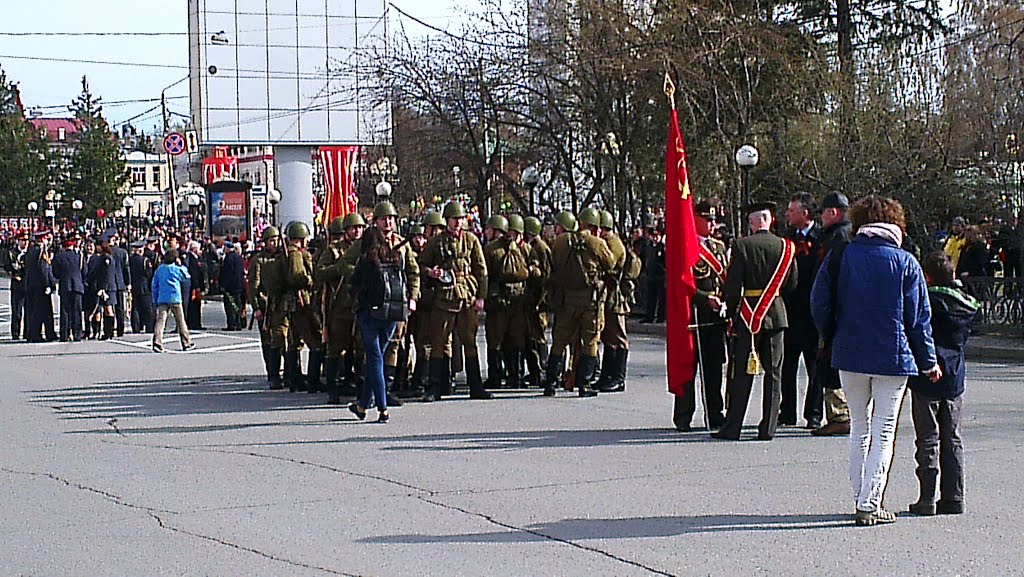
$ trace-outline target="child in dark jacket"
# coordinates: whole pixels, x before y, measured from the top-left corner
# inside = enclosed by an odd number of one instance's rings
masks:
[[[966,370],[964,349],[980,307],[979,302],[958,288],[959,282],[954,280],[954,269],[951,258],[943,251],[937,251],[925,257],[922,266],[929,287],[928,292],[932,313],[932,333],[943,377],[934,383],[926,376],[912,377],[908,382],[912,399],[912,413],[916,436],[916,472],[920,486],[920,499],[908,508],[915,515],[959,514],[963,512],[964,477],[963,468],[963,451],[960,429],[961,414]],[[941,496],[936,503],[937,483]]]

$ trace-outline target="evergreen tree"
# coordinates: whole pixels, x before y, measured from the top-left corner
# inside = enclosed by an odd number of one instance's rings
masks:
[[[26,119],[20,103],[17,86],[8,80],[4,71],[0,68],[0,215],[25,215],[27,204],[33,200],[40,201],[49,189],[50,178],[49,167],[49,149],[41,134]]]
[[[87,77],[82,77],[82,92],[68,109],[74,114],[79,129],[74,141],[74,150],[69,160],[65,196],[83,201],[87,214],[102,208],[109,213],[120,208],[129,176],[125,161],[122,157],[119,143],[102,114],[101,99],[90,92]]]

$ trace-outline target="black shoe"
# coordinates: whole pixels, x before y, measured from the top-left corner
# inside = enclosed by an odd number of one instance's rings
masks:
[[[192,342],[189,343],[183,346],[182,350],[187,352],[195,348],[196,344]]]
[[[404,404],[398,397],[388,392],[386,396],[387,398],[387,407],[400,407]]]
[[[950,514],[954,514],[958,515],[964,512],[963,501],[947,501],[939,500],[936,506],[937,513],[945,515]]]
[[[714,439],[725,440],[738,441],[740,437],[737,433],[736,435],[729,434],[721,430],[710,433],[710,435]]]
[[[720,415],[711,415],[708,421],[710,429],[714,430],[719,429],[725,424],[725,418],[719,414]]]
[[[285,388],[280,380],[275,380],[270,382],[269,390],[282,390]]]
[[[380,411],[377,421],[379,423],[387,423],[389,420],[389,415],[386,411],[382,411],[381,413]]]
[[[821,428],[821,424],[820,420],[808,420],[806,424],[804,425],[803,429],[816,430]]]
[[[352,403],[348,405],[348,410],[354,414],[359,420],[365,420],[366,416],[366,411],[360,409],[357,403]]]
[[[426,392],[420,400],[420,402],[427,403],[431,403],[440,400],[436,393],[432,392]]]
[[[676,423],[675,428],[678,432],[682,432],[687,433],[692,431],[692,428],[690,424],[677,424]],[[713,432],[711,436],[714,436]]]
[[[492,394],[484,389],[480,388],[480,389],[471,390],[470,393],[469,398],[475,400],[489,400],[493,398]]]
[[[578,396],[582,398],[590,398],[598,396],[598,391],[594,389],[588,388],[579,388],[578,392]]]
[[[919,516],[934,516],[937,512],[937,505],[934,503],[922,503],[920,501],[909,505],[908,509],[909,513]]]
[[[554,388],[552,387],[545,387],[543,391],[543,396],[548,397],[552,397],[556,396],[556,392]]]
[[[773,438],[773,436],[767,434],[761,433],[759,433],[756,438],[756,440],[761,441],[771,441]]]

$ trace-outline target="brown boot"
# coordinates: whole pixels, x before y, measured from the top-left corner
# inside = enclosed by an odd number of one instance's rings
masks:
[[[818,436],[849,435],[850,433],[850,421],[838,423],[836,422],[828,422],[826,425],[811,431],[811,435]]]

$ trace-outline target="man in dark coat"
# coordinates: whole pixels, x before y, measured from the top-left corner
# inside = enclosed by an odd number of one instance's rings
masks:
[[[831,342],[822,344],[817,355],[816,386],[822,388],[824,401],[826,424],[810,433],[816,436],[846,435],[850,433],[850,409],[840,383],[838,371],[831,366]],[[843,193],[831,192],[822,201],[822,221],[823,229],[818,246],[818,266],[829,266],[826,261],[833,252],[837,254],[849,244],[852,233],[852,225],[847,216],[850,201]]]
[[[650,243],[644,256],[644,269],[646,273],[647,291],[646,315],[642,322],[646,323],[665,322],[666,307],[667,276],[666,269],[666,249],[664,241],[664,230],[660,227],[653,230],[650,237]]]
[[[58,281],[58,292],[60,299],[60,342],[78,341],[82,340],[82,304],[85,291],[84,274],[85,263],[84,258],[78,246],[79,239],[76,235],[65,241],[63,250],[54,257],[52,265],[54,275]]]
[[[14,340],[21,339],[24,314],[26,307],[25,258],[29,245],[29,236],[27,232],[22,232],[17,235],[15,246],[10,249],[4,260],[4,270],[10,275],[11,307],[11,333]]]
[[[115,332],[117,336],[124,336],[128,286],[131,287],[131,282],[127,251],[118,245],[119,235],[116,229],[112,228],[107,230],[100,241],[109,246],[110,250],[114,284],[116,291],[111,297],[114,305]]]
[[[239,252],[241,246],[229,242],[225,244],[225,257],[219,272],[219,285],[222,292],[227,320],[226,330],[233,331],[244,330],[243,310],[245,283],[245,267],[244,262]]]
[[[35,234],[36,242],[25,254],[26,320],[25,337],[30,342],[40,342],[49,341],[57,340],[55,328],[51,294],[56,290],[57,282],[53,275],[50,260],[50,231],[41,231]]]
[[[814,221],[815,199],[810,193],[800,192],[791,197],[786,214],[787,223],[790,228],[787,238],[793,242],[796,248],[795,266],[798,273],[798,284],[795,290],[782,296],[786,306],[788,328],[784,335],[784,357],[782,369],[782,391],[780,424],[791,426],[797,425],[797,410],[798,392],[797,379],[800,360],[802,356],[807,373],[807,382],[803,414],[808,430],[820,429],[823,409],[822,388],[815,386],[816,357],[818,349],[818,336],[810,311],[810,295],[818,266],[818,246],[821,230]]]
[[[783,358],[783,334],[788,325],[785,305],[779,295],[797,288],[797,273],[792,261],[795,250],[790,241],[780,238],[771,232],[775,203],[758,203],[744,208],[752,235],[734,241],[731,259],[726,275],[724,294],[729,319],[733,319],[735,339],[728,391],[729,398],[725,423],[719,431],[711,433],[716,439],[739,440],[754,377],[762,363],[764,367],[761,421],[758,428],[757,440],[772,440],[776,431],[781,400],[781,374]]]
[[[152,261],[147,258],[145,253],[146,241],[140,240],[133,243],[131,247],[133,251],[129,258],[129,268],[131,281],[132,299],[131,326],[134,333],[153,332],[155,321],[155,316],[153,307],[151,282],[155,268],[151,268]]]

